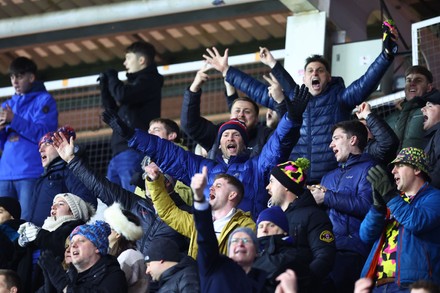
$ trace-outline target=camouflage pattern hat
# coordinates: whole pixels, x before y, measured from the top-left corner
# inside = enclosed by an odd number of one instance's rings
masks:
[[[421,149],[412,147],[406,147],[408,148],[403,148],[398,154],[397,156],[390,164],[402,163],[411,165],[412,166],[417,168],[422,171],[427,175],[429,175],[428,170],[428,157],[426,153]]]

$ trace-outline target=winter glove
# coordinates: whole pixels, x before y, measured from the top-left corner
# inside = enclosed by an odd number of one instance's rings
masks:
[[[390,31],[395,30],[394,21],[390,19],[384,21],[382,25],[383,37],[383,46],[389,55],[395,55],[398,50],[398,46],[394,39],[393,41],[394,35]]]
[[[383,199],[382,206],[384,202],[386,205],[391,199],[398,195],[398,191],[394,185],[391,181],[386,171],[380,166],[376,165],[369,170],[367,177],[367,179],[371,184],[374,190],[379,196],[376,195],[376,202],[381,195],[382,201]],[[373,201],[375,201],[374,192],[373,194]],[[382,204],[378,202],[379,206]]]
[[[289,120],[294,121],[302,125],[303,117],[303,113],[311,97],[308,88],[303,84],[300,89],[298,85],[295,86],[292,100],[288,99],[283,99],[286,103],[287,111],[287,116]]]
[[[373,199],[373,206],[377,211],[385,213],[386,211],[386,203],[380,194],[373,189],[372,193]]]
[[[129,140],[134,136],[134,130],[127,125],[118,115],[116,112],[110,109],[105,109],[105,110],[102,114],[103,121],[110,126],[113,130],[115,132],[121,136],[123,138],[128,141]]]
[[[66,273],[61,265],[62,261],[60,257],[55,257],[52,251],[47,250],[42,252],[39,258],[38,263],[42,270],[45,278],[45,286],[51,285],[56,288],[56,292],[62,292],[65,287],[66,287],[68,283],[68,279]]]
[[[118,72],[114,69],[110,69],[106,70],[103,74],[108,78],[114,78],[118,76]]]
[[[41,229],[41,227],[39,227],[30,222],[27,222],[20,225],[18,230],[19,236],[18,242],[21,247],[25,247],[31,242],[35,240],[38,234],[38,233]]]

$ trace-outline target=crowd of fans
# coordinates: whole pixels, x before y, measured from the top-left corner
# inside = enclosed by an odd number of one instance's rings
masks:
[[[99,75],[104,122],[112,128],[112,156],[106,178],[87,165],[87,151],[75,144],[76,133],[71,126],[58,127],[56,102],[36,78],[37,68],[33,61],[24,57],[15,58],[8,70],[16,93],[1,105],[0,126],[0,292],[275,292],[279,293],[362,292],[439,292],[440,276],[440,131],[440,92],[432,86],[433,76],[426,67],[412,66],[406,70],[405,99],[390,116],[383,118],[373,112],[367,100],[391,64],[397,51],[395,30],[384,31],[384,49],[363,75],[347,87],[341,77],[331,77],[328,63],[322,56],[314,55],[305,60],[303,86],[297,84],[267,48],[260,47],[260,61],[270,68],[270,75],[264,77],[266,84],[228,65],[228,49],[222,54],[215,47],[205,50],[205,63],[183,94],[181,129],[204,150],[204,154],[187,149],[182,143],[179,126],[172,120],[159,117],[163,78],[157,71],[154,46],[138,41],[127,48],[124,65],[127,70],[127,82],[120,81],[113,69]],[[208,81],[211,68],[224,76],[230,119],[217,125],[201,116],[202,85]],[[89,221],[95,215],[98,199],[108,206],[100,220]],[[266,124],[258,122],[259,106],[269,107]],[[353,108],[358,119],[350,119]]]

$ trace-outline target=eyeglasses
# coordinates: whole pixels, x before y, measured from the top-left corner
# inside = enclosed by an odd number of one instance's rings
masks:
[[[241,242],[242,240],[243,244],[249,243],[252,241],[248,238],[232,238],[231,241],[231,243],[239,243],[240,240]]]

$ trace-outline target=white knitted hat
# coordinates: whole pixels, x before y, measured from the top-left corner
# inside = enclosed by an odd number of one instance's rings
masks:
[[[134,241],[138,240],[142,237],[143,231],[142,227],[138,225],[131,221],[125,216],[119,203],[115,202],[109,207],[104,211],[104,220],[110,225],[113,230],[122,235],[129,241]],[[132,213],[130,211],[125,210],[124,212]]]
[[[71,193],[60,193],[55,196],[54,200],[59,197],[62,197],[67,203],[74,217],[79,220],[84,220],[82,221],[86,222],[94,215],[96,211],[94,207],[90,204],[86,202],[78,196]]]

